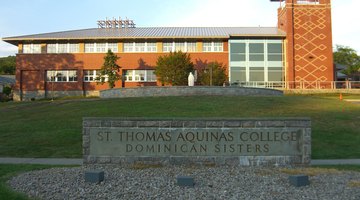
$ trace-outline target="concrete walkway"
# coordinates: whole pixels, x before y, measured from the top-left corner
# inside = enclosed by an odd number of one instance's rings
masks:
[[[84,160],[80,159],[56,158],[6,158],[2,157],[4,158],[0,158],[0,164],[34,164],[55,165],[82,165]],[[335,160],[313,160],[311,161],[311,165],[360,165],[360,159],[339,159]]]
[[[78,159],[60,158],[10,158],[2,157],[4,158],[0,158],[0,164],[35,164],[54,165],[81,165],[83,164],[83,160],[82,159]]]

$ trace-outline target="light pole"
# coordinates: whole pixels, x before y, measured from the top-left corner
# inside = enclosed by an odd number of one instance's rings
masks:
[[[210,67],[210,86],[212,86],[212,77],[213,79],[212,75],[213,77],[213,72],[212,65]]]

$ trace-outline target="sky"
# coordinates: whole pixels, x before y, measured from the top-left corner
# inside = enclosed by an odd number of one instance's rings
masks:
[[[0,11],[0,38],[25,35],[91,28],[97,28],[97,20],[103,20],[107,18],[119,17],[131,19],[135,21],[137,27],[173,27],[177,26],[202,27],[206,26],[255,27],[275,27],[277,23],[277,9],[280,3],[267,0],[157,0],[107,0],[103,1],[93,0],[1,0]],[[333,46],[338,45],[348,46],[354,49],[360,54],[360,27],[358,24],[360,20],[360,14],[357,13],[360,6],[360,0],[332,0],[332,12]],[[0,40],[0,57],[14,55],[17,51],[17,47]]]

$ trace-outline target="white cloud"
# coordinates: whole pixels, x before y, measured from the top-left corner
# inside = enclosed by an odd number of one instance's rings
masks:
[[[13,45],[6,43],[2,41],[0,41],[0,57],[6,57],[10,55],[15,55],[17,52],[17,47]]]

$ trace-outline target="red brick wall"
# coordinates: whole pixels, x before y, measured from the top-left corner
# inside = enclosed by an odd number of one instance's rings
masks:
[[[67,90],[99,90],[108,89],[108,84],[99,85],[94,82],[83,82],[83,70],[96,69],[100,69],[103,63],[105,54],[93,53],[79,53],[77,54],[18,54],[17,59],[16,88],[20,90],[20,81],[23,90],[52,90],[56,91]],[[166,54],[164,53],[118,53],[119,58],[118,63],[121,67],[120,74],[123,70],[132,69],[153,69],[159,56]],[[196,67],[210,62],[217,61],[223,63],[228,69],[228,62],[227,41],[224,45],[224,52],[194,53],[190,53],[191,58]],[[78,82],[46,82],[46,70],[78,70]],[[133,87],[153,85],[161,85],[160,83],[138,82],[125,82],[125,87]],[[117,81],[116,87],[122,87],[121,81]],[[19,80],[22,76],[22,81]]]
[[[316,87],[316,82],[334,81],[332,42],[331,11],[330,0],[320,0],[320,4],[312,5],[296,4],[296,0],[286,0],[287,6],[278,10],[278,24],[280,29],[286,32],[287,36],[286,45],[286,67],[287,81],[308,82],[306,88],[311,88]],[[294,5],[290,4],[294,1]]]

